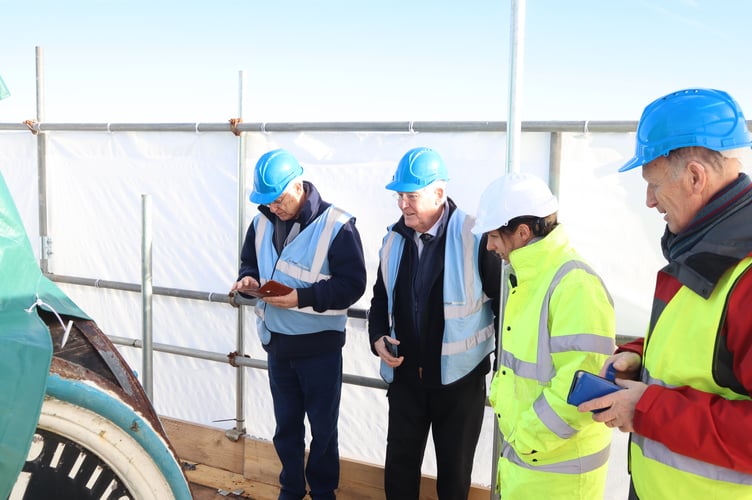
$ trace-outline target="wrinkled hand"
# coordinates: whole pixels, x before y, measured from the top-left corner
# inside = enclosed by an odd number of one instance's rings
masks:
[[[249,292],[257,290],[260,286],[259,282],[251,276],[245,276],[233,284],[230,291],[231,293],[236,291],[239,292]]]
[[[602,412],[594,413],[592,417],[594,421],[605,423],[606,426],[612,428],[617,427],[623,432],[631,432],[634,430],[633,423],[634,414],[636,405],[648,386],[645,383],[631,380],[627,380],[616,378],[616,383],[625,389],[582,403],[578,407],[578,411],[585,412],[605,408]]]
[[[297,290],[293,288],[293,291],[283,296],[265,297],[262,300],[268,304],[280,308],[294,308],[298,307],[298,297]]]
[[[400,345],[400,341],[387,336],[381,336],[374,344],[374,349],[382,360],[389,366],[393,368],[400,366],[404,360],[404,356],[394,357],[383,343],[386,342],[396,345]]]

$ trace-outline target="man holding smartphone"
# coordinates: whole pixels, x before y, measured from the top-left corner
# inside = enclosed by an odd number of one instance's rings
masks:
[[[429,432],[433,438],[437,463],[437,492],[440,499],[466,499],[470,489],[473,460],[481,429],[485,407],[486,375],[490,370],[490,354],[495,347],[494,309],[491,298],[497,298],[500,280],[500,262],[471,231],[473,218],[461,211],[447,195],[448,170],[439,154],[433,149],[422,147],[409,150],[402,158],[387,189],[393,191],[402,215],[387,231],[380,253],[380,263],[369,312],[369,338],[372,351],[381,358],[381,375],[388,384],[389,418],[385,467],[385,492],[387,500],[417,500],[420,495],[421,468]]]
[[[667,225],[660,244],[668,264],[658,272],[649,327],[645,338],[620,347],[618,353],[606,362],[616,367],[623,390],[579,405],[582,411],[608,408],[592,417],[597,421],[630,433],[630,499],[703,498],[752,498],[752,316],[752,181],[742,170],[742,158],[749,157],[751,140],[746,119],[736,101],[728,93],[714,89],[685,89],[663,96],[646,107],[637,128],[635,155],[619,171],[641,167],[646,186],[646,205],[659,211]]]
[[[254,187],[249,199],[258,205],[259,212],[248,229],[242,251],[238,278],[231,291],[245,293],[257,291],[260,285],[275,280],[291,290],[283,295],[266,296],[256,304],[257,332],[267,354],[269,378],[276,424],[273,442],[282,465],[279,500],[302,499],[309,491],[312,499],[333,499],[339,482],[338,421],[342,379],[342,348],[345,343],[346,310],[361,297],[366,288],[366,273],[360,236],[355,226],[355,218],[341,209],[324,201],[312,183],[302,180],[303,168],[290,152],[278,148],[262,155],[254,170]],[[309,420],[312,437],[307,463],[305,459],[305,417]]]

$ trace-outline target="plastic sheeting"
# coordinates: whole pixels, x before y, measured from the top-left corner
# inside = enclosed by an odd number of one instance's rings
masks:
[[[412,147],[430,146],[442,153],[449,170],[448,194],[466,211],[473,214],[484,186],[504,172],[504,133],[301,132],[247,133],[243,226],[238,229],[238,138],[230,134],[162,132],[47,132],[47,154],[49,233],[52,240],[51,273],[140,284],[141,194],[152,196],[153,285],[226,294],[237,275],[238,231],[243,233],[257,209],[247,199],[255,160],[270,148],[285,147],[298,157],[304,167],[304,178],[315,183],[324,198],[355,214],[365,249],[370,286],[355,308],[367,309],[378,263],[377,254],[386,227],[400,216],[392,195],[385,189],[402,154]],[[632,153],[633,137],[627,134],[562,134],[559,220],[567,226],[577,248],[600,273],[616,301],[618,334],[641,335],[647,323],[655,271],[661,264],[658,242],[664,225],[659,216],[644,207],[644,185],[639,173],[616,174],[617,167]],[[235,369],[225,364],[154,353],[154,405],[160,414],[224,428],[232,427],[235,414]],[[154,296],[153,341],[223,353],[235,351],[237,311],[226,304]],[[387,414],[386,396],[382,390],[346,386],[343,391],[340,420],[340,455],[379,464],[384,460]],[[109,334],[141,339],[141,299],[139,294],[71,285],[60,285]],[[32,235],[36,229],[36,153],[28,135],[0,134],[0,167],[22,199],[22,213]],[[262,370],[246,369],[246,425],[249,435],[270,440],[275,430],[267,377]],[[344,355],[344,373],[378,378],[378,361],[370,352],[363,320],[350,320]],[[549,134],[524,132],[520,146],[521,169],[548,179]],[[472,481],[481,484],[491,483],[493,413],[487,410]],[[256,338],[252,308],[245,308],[246,354],[264,360],[265,354]],[[141,367],[140,350],[120,348],[133,368]],[[435,474],[435,462],[429,444],[423,473]]]
[[[2,175],[0,175],[0,388],[0,498],[7,498],[26,458],[42,405],[52,354],[52,345],[49,331],[35,310],[36,305],[62,313],[86,318],[85,314],[70,301],[61,290],[42,275],[17,210]]]

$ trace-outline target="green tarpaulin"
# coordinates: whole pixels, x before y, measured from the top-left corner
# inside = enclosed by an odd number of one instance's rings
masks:
[[[0,498],[7,498],[25,461],[41,410],[53,350],[49,331],[38,315],[34,305],[63,314],[88,318],[54,283],[42,275],[23,225],[12,198],[3,178],[0,173]]]

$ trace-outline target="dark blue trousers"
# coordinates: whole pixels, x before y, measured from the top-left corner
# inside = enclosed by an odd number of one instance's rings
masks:
[[[422,463],[429,430],[432,434],[437,462],[437,492],[439,500],[466,500],[469,493],[474,456],[481,430],[484,412],[486,387],[484,374],[470,376],[458,384],[434,388],[404,383],[391,383],[387,393],[389,404],[389,419],[385,467],[385,491],[387,500],[417,500],[419,496]]]
[[[336,351],[308,357],[281,359],[268,355],[269,378],[276,422],[276,427],[273,442],[282,466],[279,478],[281,488],[279,500],[300,499],[306,495],[306,480],[313,499],[334,499],[339,480],[338,421],[342,382],[342,351]],[[305,419],[306,415],[310,425],[312,438],[307,464],[305,462]]]

